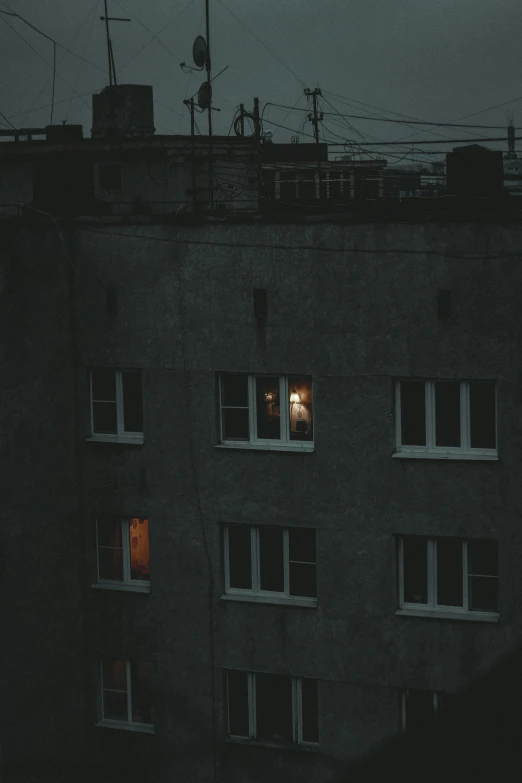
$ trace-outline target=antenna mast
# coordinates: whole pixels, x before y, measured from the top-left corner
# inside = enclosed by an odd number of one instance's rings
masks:
[[[213,166],[212,155],[213,151],[212,138],[212,98],[211,75],[210,34],[209,0],[205,0],[206,34],[206,51],[205,66],[207,75],[208,91],[208,123],[209,143],[208,147],[209,161],[209,196],[210,208],[212,211],[214,204],[213,173]]]
[[[109,21],[121,21],[130,22],[131,18],[109,17],[108,15],[107,0],[104,0],[104,4],[105,16],[101,16],[100,19],[105,22],[107,43],[107,48],[109,72],[109,86],[117,86],[117,81],[114,58],[111,38],[110,37]]]

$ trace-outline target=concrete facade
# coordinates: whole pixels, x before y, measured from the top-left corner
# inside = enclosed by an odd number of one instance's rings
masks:
[[[519,228],[492,223],[352,223],[155,225],[104,218],[81,218],[61,228],[70,259],[66,258],[56,227],[14,231],[5,267],[12,272],[31,259],[30,287],[52,329],[64,335],[56,353],[31,355],[38,377],[55,366],[54,385],[39,386],[52,427],[38,443],[56,443],[53,463],[35,448],[34,427],[26,427],[27,442],[11,435],[12,449],[1,461],[17,465],[17,482],[29,479],[18,468],[34,452],[40,490],[16,484],[1,527],[3,538],[14,539],[13,510],[26,493],[56,526],[45,539],[51,561],[67,564],[45,605],[55,624],[46,641],[66,657],[74,686],[47,711],[45,743],[64,742],[64,728],[56,714],[66,714],[71,759],[99,763],[108,779],[218,781],[330,781],[400,730],[398,696],[403,687],[452,692],[467,684],[522,642],[522,624],[517,608],[520,591],[522,427],[520,350],[522,322],[516,292],[522,279]],[[395,535],[414,533],[429,536],[491,537],[499,540],[499,623],[396,616],[398,605]],[[398,377],[497,380],[498,462],[395,459],[394,379]],[[308,453],[219,448],[215,374],[225,371],[313,376],[315,451]],[[317,534],[317,608],[224,601],[222,526],[228,523],[315,527]],[[227,740],[224,721],[223,670],[228,668],[315,678],[318,682],[320,742],[317,751],[277,749]],[[151,546],[151,594],[91,589],[97,575],[93,516],[102,512],[149,517]],[[101,656],[148,660],[155,663],[155,735],[98,727],[97,666]],[[88,369],[94,367],[143,370],[144,444],[90,443]],[[9,760],[17,731],[31,747],[37,728],[20,716],[2,729]],[[436,298],[440,288],[453,291],[456,313],[448,322],[437,321]],[[268,316],[264,328],[254,318],[252,289],[267,288]],[[24,644],[14,623],[8,666],[19,655],[20,674],[35,665],[18,654]],[[33,336],[48,345],[30,298],[23,307]],[[11,426],[23,404],[21,377],[6,422]],[[106,314],[105,288],[116,288],[118,315]],[[14,580],[8,611],[17,611],[21,579]],[[39,399],[28,389],[28,408],[39,421]],[[32,523],[27,551],[39,549],[37,525]],[[33,596],[45,580],[37,569],[33,574]],[[81,529],[61,522],[81,518]],[[71,311],[65,283],[71,275]],[[8,574],[13,573],[8,539]]]

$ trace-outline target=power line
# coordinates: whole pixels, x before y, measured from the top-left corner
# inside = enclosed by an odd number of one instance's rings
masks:
[[[216,1],[240,24],[280,63],[304,88],[306,83],[302,81],[292,68],[285,63],[280,57],[257,36],[243,21],[220,0]]]
[[[124,3],[120,0],[116,0],[117,3],[144,29],[153,36],[169,54],[173,56],[175,60],[179,63],[181,62],[175,53],[155,34],[139,19],[135,16],[133,16],[131,12]]]

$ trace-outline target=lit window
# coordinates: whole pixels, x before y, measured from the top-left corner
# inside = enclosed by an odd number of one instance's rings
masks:
[[[153,665],[148,662],[138,662],[121,659],[106,658],[101,661],[101,692],[102,714],[101,725],[114,725],[121,728],[132,727],[150,730],[153,726]]]
[[[290,600],[298,598],[310,599],[315,604],[316,594],[316,545],[315,530],[310,528],[282,528],[270,526],[253,527],[244,525],[228,525],[225,529],[225,573],[226,593],[233,595],[250,595],[269,598],[274,596]]]
[[[96,521],[97,549],[97,578],[99,584],[141,587],[145,590],[149,590],[150,573],[149,530],[148,519],[135,517],[100,516]]]
[[[141,441],[143,437],[143,419],[142,384],[140,371],[121,371],[109,369],[92,369],[90,374],[91,384],[91,419],[92,433],[95,438],[105,439],[118,438],[129,440],[135,439]]]
[[[495,458],[497,454],[496,425],[496,400],[495,381],[467,381],[445,380],[438,381],[402,380],[396,384],[397,453],[411,455],[428,455],[436,457],[457,458],[463,454],[485,458]]]
[[[495,540],[444,538],[431,539],[415,536],[406,536],[399,539],[399,580],[401,608],[460,613],[498,614],[498,546]]]
[[[256,444],[268,447],[281,447],[310,448],[313,442],[312,383],[311,377],[256,375],[226,373],[220,376],[221,442],[239,445]]]
[[[227,701],[227,728],[229,737],[255,740],[281,745],[301,745],[318,743],[318,700],[316,680],[277,675],[236,671],[226,671],[225,682]]]

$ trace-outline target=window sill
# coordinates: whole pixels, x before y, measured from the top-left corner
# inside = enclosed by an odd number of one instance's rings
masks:
[[[246,593],[224,593],[221,597],[222,600],[241,602],[280,605],[311,608],[317,608],[317,599],[313,598],[281,596],[270,596]]]
[[[235,745],[248,746],[258,748],[264,748],[282,751],[305,752],[319,753],[319,745],[316,743],[305,743],[301,744],[287,743],[278,743],[247,738],[235,737],[227,737],[225,741],[230,744]]]
[[[95,724],[98,727],[123,730],[148,734],[155,734],[155,730],[154,726],[150,724],[128,723],[127,722],[104,719]]]
[[[418,608],[420,609],[410,608],[403,608],[396,611],[396,615],[401,616],[417,617],[441,619],[496,623],[500,620],[498,613],[475,612],[463,612],[434,609]]]
[[[94,589],[140,593],[150,593],[150,583],[138,584],[103,582],[97,582],[90,585]]]
[[[392,457],[402,459],[454,460],[469,461],[499,461],[498,453],[486,452],[451,452],[409,451],[403,450],[392,453]]]
[[[313,443],[307,444],[302,443],[290,444],[287,443],[281,444],[276,443],[272,444],[262,443],[264,444],[241,442],[227,442],[218,444],[214,447],[221,449],[235,449],[248,450],[271,451],[275,451],[301,453],[303,452],[312,453],[316,450]]]
[[[86,438],[87,443],[88,442],[113,443],[117,444],[134,445],[143,445],[144,441],[144,437],[128,437],[122,436],[100,435],[94,435]]]

